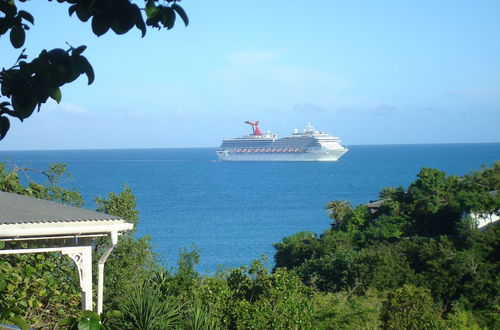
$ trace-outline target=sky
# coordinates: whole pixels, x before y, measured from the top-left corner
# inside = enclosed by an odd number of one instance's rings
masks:
[[[228,0],[208,1],[183,0],[181,4],[191,20],[186,28],[179,18],[173,30],[149,30],[143,39],[137,29],[119,37],[112,32],[100,37],[93,35],[90,24],[68,16],[67,5],[39,0],[19,4],[19,8],[32,12],[36,24],[28,32],[25,46],[31,59],[43,49],[68,48],[66,42],[73,46],[88,45],[84,55],[90,60],[96,73],[96,81],[89,87],[85,76],[62,88],[63,99],[59,105],[52,101],[22,123],[12,118],[10,132],[0,143],[0,150],[217,147],[223,138],[242,136],[252,131],[243,121],[260,121],[260,129],[284,136],[304,127],[309,122],[318,129],[340,137],[344,145],[500,142],[500,1],[420,0],[399,1],[265,0],[241,1]],[[0,38],[0,62],[2,67],[11,67],[20,52],[11,48],[7,35]]]

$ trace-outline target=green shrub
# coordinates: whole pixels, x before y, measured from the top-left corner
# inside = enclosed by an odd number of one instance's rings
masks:
[[[382,328],[387,329],[434,329],[443,327],[444,324],[437,307],[434,303],[429,289],[417,287],[411,285],[406,285],[388,293],[387,298],[383,301],[380,315],[380,319],[382,323]]]

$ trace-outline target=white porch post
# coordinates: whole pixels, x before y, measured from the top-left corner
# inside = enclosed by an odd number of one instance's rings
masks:
[[[93,310],[92,301],[92,250],[91,246],[83,246],[85,247],[69,248],[62,248],[62,254],[68,255],[76,264],[78,269],[80,281],[80,286],[82,290],[82,310]]]
[[[118,242],[118,235],[117,231],[112,231],[110,235],[111,240],[111,244],[105,251],[101,257],[98,263],[98,281],[97,312],[99,315],[102,314],[103,308],[103,300],[104,278],[104,266],[107,259],[110,254]]]

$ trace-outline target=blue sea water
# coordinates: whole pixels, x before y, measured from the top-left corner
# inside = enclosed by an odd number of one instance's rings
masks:
[[[440,168],[449,174],[462,175],[500,159],[500,143],[482,144],[387,145],[371,146],[351,146],[350,151],[337,162],[217,162],[214,148],[175,149],[87,150],[35,151],[0,151],[0,161],[44,170],[50,162],[65,162],[73,174],[72,180],[65,185],[77,187],[87,201],[86,207],[94,208],[94,197],[121,191],[126,183],[136,195],[140,217],[138,235],[150,234],[156,251],[167,267],[175,266],[179,251],[195,244],[201,250],[201,260],[197,270],[204,272],[214,272],[218,265],[235,267],[249,263],[263,254],[268,256],[271,264],[274,251],[272,245],[288,235],[301,231],[321,232],[329,227],[330,220],[324,208],[328,201],[346,199],[355,205],[377,199],[377,192],[385,186],[409,185],[422,167]]]

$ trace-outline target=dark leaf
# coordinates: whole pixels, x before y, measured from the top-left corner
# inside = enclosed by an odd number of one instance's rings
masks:
[[[123,29],[116,20],[111,25],[111,27],[110,27],[112,31],[119,35],[126,33],[128,30]]]
[[[0,319],[4,319],[8,318],[11,312],[12,312],[11,309],[2,309],[4,310],[0,310]]]
[[[3,116],[0,116],[0,140],[2,140],[4,138],[8,131],[10,127],[10,122],[8,118]]]
[[[177,4],[173,4],[171,7],[173,8],[182,19],[186,26],[188,26],[189,22],[189,19],[186,13],[182,7]]]
[[[20,71],[27,75],[30,75],[31,70],[31,66],[29,64],[24,61],[20,61],[19,63],[19,67]]]
[[[175,18],[176,18],[174,9],[173,9],[170,7],[164,7],[163,12],[161,17],[161,21],[164,27],[168,27],[166,28],[169,29],[173,28],[175,22]]]
[[[94,318],[84,317],[79,321],[78,326],[78,330],[100,330],[100,324],[98,320]]]
[[[80,315],[83,319],[83,317],[88,318],[94,318],[98,320],[100,320],[100,315],[94,312],[89,310],[84,310]]]
[[[47,52],[47,55],[50,63],[54,65],[58,64],[64,60],[67,56],[67,55],[66,51],[60,48],[55,48],[57,49],[53,49]]]
[[[136,15],[135,24],[138,29],[140,29],[142,34],[141,37],[144,37],[146,34],[146,25],[143,19],[142,15],[139,10],[139,12]]]
[[[59,326],[69,326],[73,325],[76,321],[76,318],[72,317],[66,317],[68,318],[61,319],[58,323]]]
[[[95,78],[93,69],[91,65],[88,60],[84,57],[80,56],[75,59],[75,66],[79,73],[84,73],[87,75],[88,79],[88,83],[89,85],[93,83],[94,79]]]
[[[119,16],[114,20],[111,26],[111,29],[117,34],[123,34],[127,32],[134,26],[135,22],[136,13],[133,7],[131,6],[124,10],[123,10]]]
[[[0,93],[3,94],[5,96],[10,97],[11,93],[11,90],[10,85],[9,87],[7,83],[3,83],[1,84]]]
[[[5,21],[5,19],[1,18],[0,19],[0,36],[6,33],[10,27],[9,26]]]
[[[91,17],[91,13],[90,12],[87,8],[80,6],[77,9],[76,7],[76,12],[78,17],[81,21],[85,22]]]
[[[110,29],[111,23],[108,18],[105,17],[100,15],[95,15],[92,20],[92,29],[95,35],[100,36],[104,34]]]
[[[66,78],[66,83],[69,83],[77,79],[81,74],[81,72],[79,72],[79,68],[78,70],[76,66],[76,61],[78,61],[74,58],[72,59],[73,61],[71,67],[71,68],[68,73],[67,80]]]
[[[10,41],[14,48],[19,48],[23,46],[25,41],[25,32],[21,25],[16,25],[11,29],[10,36]]]
[[[8,122],[8,118],[3,117],[0,117],[0,141],[5,135],[6,134],[2,134],[3,128],[3,119],[5,118]],[[4,280],[0,279],[0,292],[4,291],[7,286],[7,282]]]
[[[26,118],[30,116],[33,112],[37,104],[36,100],[32,97],[27,96],[25,95],[21,96],[13,95],[11,99],[12,106],[14,111],[15,111],[15,116],[19,118],[22,121]]]
[[[75,4],[71,6],[68,9],[69,16],[73,16],[71,15],[76,11],[77,7],[77,5]]]
[[[111,310],[107,312],[106,313],[106,317],[109,318],[119,318],[123,317],[123,313],[119,310]]]
[[[15,16],[17,12],[17,9],[13,1],[0,1],[0,11],[4,13],[7,16]]]
[[[28,21],[32,24],[34,24],[34,18],[30,13],[23,10],[20,10],[18,14],[19,17],[23,18]]]
[[[83,45],[81,46],[80,46],[76,48],[72,51],[72,55],[75,56],[75,55],[79,55],[84,52],[87,47],[88,46]]]
[[[133,20],[136,27],[141,30],[142,37],[144,37],[146,33],[146,26],[143,19],[140,8],[137,5],[133,4],[131,6],[131,13],[134,13],[131,15],[135,18]]]

